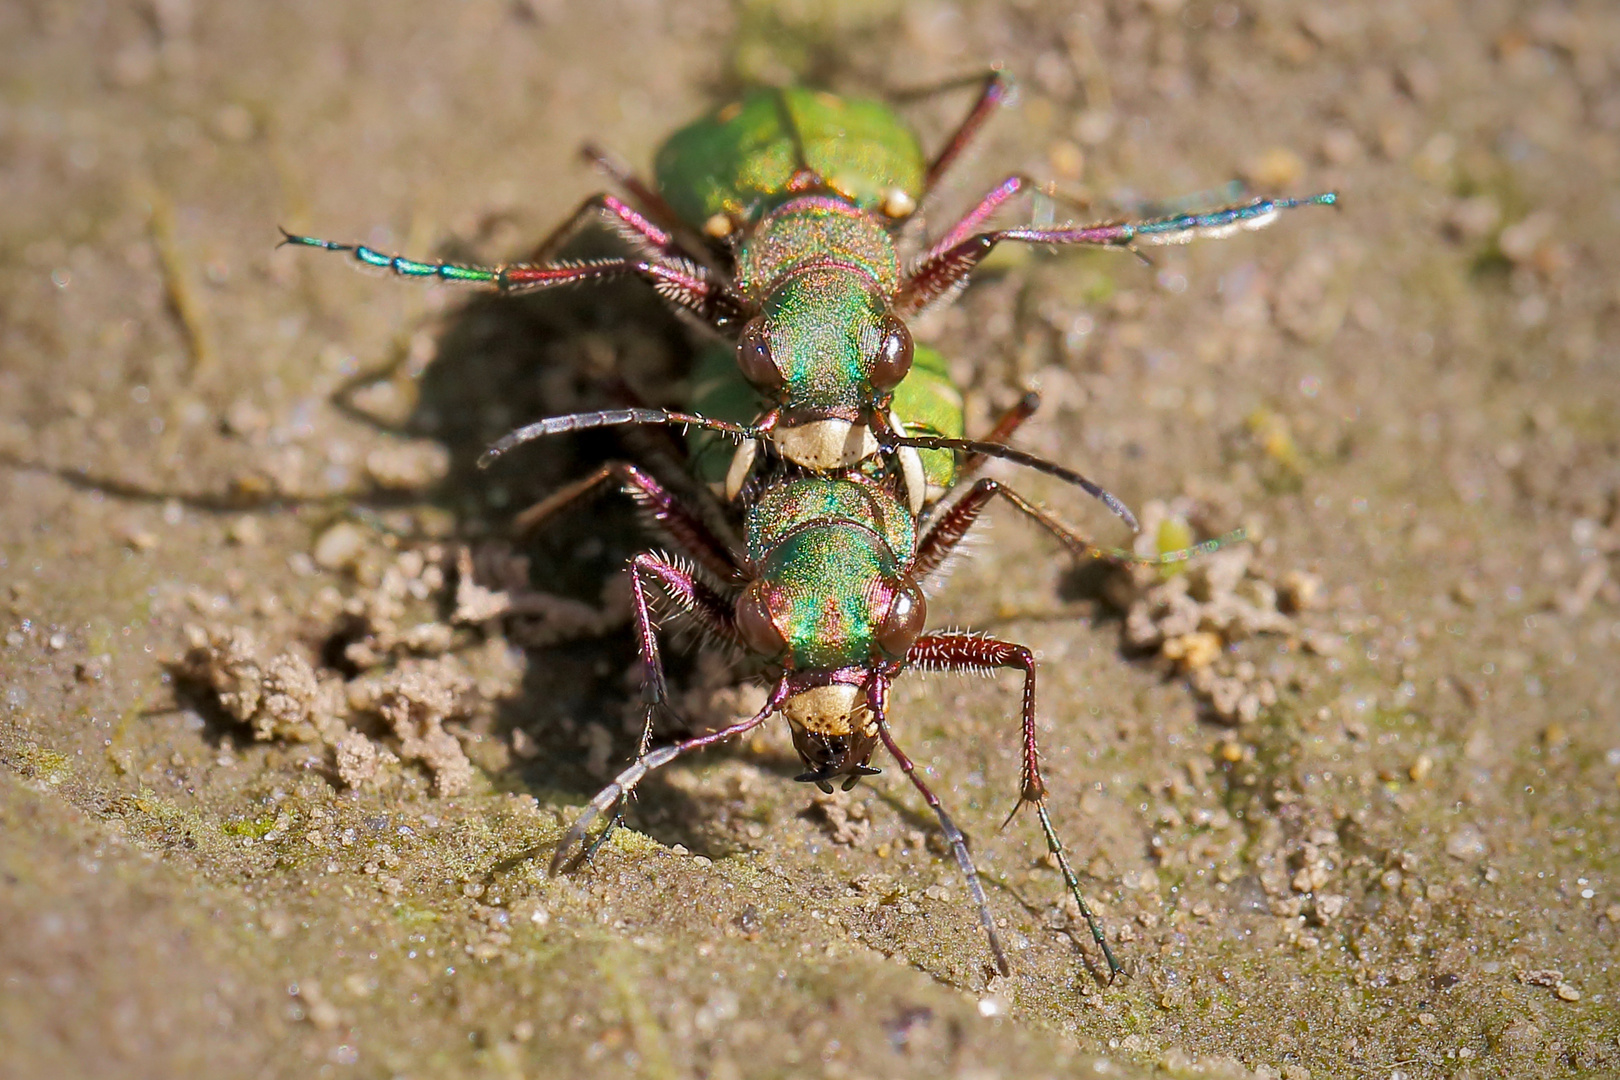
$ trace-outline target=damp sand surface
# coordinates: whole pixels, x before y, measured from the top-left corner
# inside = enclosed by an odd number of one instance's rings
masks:
[[[0,1065],[4,1078],[117,1076],[1540,1077],[1620,1074],[1620,291],[1620,19],[1610,5],[1202,3],[681,4],[516,2],[105,6],[40,1],[0,11]],[[971,838],[1013,970],[996,978],[964,889],[924,807],[896,768],[834,797],[805,786],[783,730],[662,770],[590,867],[550,879],[545,864],[564,827],[633,752],[640,717],[621,566],[648,539],[621,501],[605,497],[523,538],[507,529],[514,513],[613,454],[669,468],[680,448],[655,437],[557,441],[480,474],[477,452],[516,422],[613,402],[618,378],[652,401],[681,401],[689,331],[634,285],[503,303],[354,273],[336,257],[274,247],[277,225],[420,255],[493,261],[520,256],[601,183],[573,154],[587,138],[645,169],[663,133],[751,82],[797,79],[880,97],[979,70],[994,60],[1021,88],[929,214],[937,222],[1013,170],[1050,180],[1089,217],[1115,217],[1188,192],[1340,190],[1342,208],[1293,212],[1255,235],[1130,256],[1007,251],[918,333],[948,353],[978,432],[1030,386],[1045,398],[1020,443],[1103,479],[1150,522],[1149,542],[1247,529],[1250,539],[1170,579],[1075,565],[1021,521],[998,512],[930,605],[934,624],[981,628],[1040,649],[1040,736],[1052,813],[1129,974],[1109,985],[1028,812],[1000,827],[1019,789],[1017,678],[908,677],[892,701],[897,734]],[[724,663],[670,645],[678,710],[694,725],[722,722],[756,700]],[[1106,512],[1044,478],[1000,472],[1105,544],[1132,543]],[[961,90],[906,107],[930,142],[967,106]]]

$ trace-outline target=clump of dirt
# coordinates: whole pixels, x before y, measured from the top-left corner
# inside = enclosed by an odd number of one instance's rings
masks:
[[[1167,669],[1184,674],[1213,717],[1228,725],[1252,724],[1279,701],[1278,671],[1265,671],[1243,651],[1243,643],[1260,636],[1284,638],[1286,651],[1331,655],[1341,650],[1341,640],[1309,622],[1309,612],[1321,605],[1322,584],[1317,576],[1297,569],[1275,574],[1256,561],[1256,548],[1240,533],[1233,533],[1223,547],[1183,563],[1161,565],[1122,563],[1106,585],[1105,598],[1124,615],[1124,640],[1129,648],[1159,660]],[[1144,504],[1135,554],[1152,560],[1184,546],[1191,534],[1187,519],[1196,507],[1185,498],[1173,506],[1157,500]]]
[[[441,796],[463,795],[474,786],[475,768],[456,735],[457,725],[493,708],[517,690],[522,668],[509,664],[490,678],[490,655],[507,655],[504,643],[478,629],[518,611],[549,616],[549,632],[558,634],[573,613],[571,630],[594,630],[611,617],[578,617],[575,604],[541,604],[539,594],[491,587],[477,582],[473,555],[464,546],[451,554],[439,545],[401,550],[373,571],[359,571],[372,582],[344,597],[332,588],[323,591],[316,605],[325,662],[318,665],[302,643],[289,643],[271,654],[247,627],[187,625],[188,650],[173,668],[182,681],[207,691],[232,719],[249,726],[256,740],[324,744],[341,782],[352,788],[386,786],[393,768],[402,762],[418,762],[433,775],[434,791]],[[323,531],[312,554],[316,563],[331,569],[378,567],[370,536],[348,522]],[[451,611],[448,619],[411,617],[424,609]],[[454,562],[453,586],[446,563]]]
[[[852,847],[864,847],[870,840],[872,828],[869,811],[864,802],[852,799],[849,793],[840,788],[828,793],[814,792],[810,797],[814,813],[820,818],[834,843]]]
[[[328,680],[324,688],[308,660],[294,653],[281,653],[263,662],[261,647],[249,630],[239,627],[217,627],[209,629],[193,624],[184,628],[191,648],[176,667],[181,678],[205,686],[215,694],[220,707],[235,720],[250,725],[257,740],[334,741],[341,733],[342,683]]]

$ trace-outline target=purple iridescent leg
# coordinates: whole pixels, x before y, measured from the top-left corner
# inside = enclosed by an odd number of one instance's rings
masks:
[[[637,210],[610,194],[599,192],[587,198],[530,252],[526,262],[540,264],[551,263],[571,239],[588,223],[595,220],[604,220],[637,246],[657,255],[680,254],[671,235]]]
[[[580,847],[579,858],[588,859],[605,843],[623,819],[619,809],[645,774],[683,753],[729,738],[761,723],[775,708],[780,694],[773,695],[772,703],[752,720],[648,753],[654,715],[667,706],[668,694],[648,586],[655,583],[708,634],[740,647],[734,621],[732,604],[687,571],[660,556],[644,552],[632,559],[631,574],[634,619],[639,653],[643,663],[645,711],[643,730],[634,764],[594,798],[583,815],[560,840],[551,864],[551,873],[574,861],[574,848]],[[611,809],[614,814],[601,834],[587,844],[583,841],[594,818]]]
[[[351,254],[360,263],[405,277],[454,283],[486,285],[503,294],[523,293],[579,283],[623,277],[638,277],[652,285],[666,300],[713,325],[721,325],[742,315],[744,304],[731,290],[697,267],[644,259],[607,259],[587,263],[552,265],[519,263],[484,266],[413,260],[379,251],[362,244],[343,243],[283,232],[283,243]]]
[[[590,842],[586,840],[591,823],[598,817],[618,807],[648,773],[669,763],[685,753],[732,739],[757,727],[776,711],[785,695],[784,687],[780,685],[765,706],[751,718],[719,730],[638,755],[637,760],[594,797],[581,815],[565,833],[559,842],[549,867],[549,873],[555,874],[598,850],[619,820],[616,812],[604,834]]]
[[[933,670],[980,673],[999,668],[1009,668],[1023,672],[1023,777],[1019,803],[1014,807],[1014,814],[1025,802],[1035,805],[1049,851],[1058,864],[1067,886],[1107,964],[1110,982],[1123,969],[1112,951],[1101,926],[1086,901],[1063,846],[1051,822],[1046,803],[1046,788],[1040,773],[1036,728],[1035,665],[1033,653],[1023,645],[975,635],[947,633],[923,636],[914,643],[907,655],[906,664]]]
[[[877,723],[880,737],[893,758],[936,815],[944,835],[952,850],[976,907],[999,973],[1004,976],[1009,975],[1010,968],[981,884],[964,836],[944,809],[939,799],[917,772],[915,764],[899,747],[893,737],[886,720],[887,679],[878,674],[868,686],[868,700]]]
[[[938,247],[923,260],[895,295],[895,309],[903,315],[912,315],[954,292],[984,257],[1003,239],[1041,244],[1119,247],[1134,250],[1141,246],[1185,243],[1198,238],[1220,238],[1241,230],[1265,228],[1284,210],[1311,205],[1335,205],[1338,196],[1331,192],[1300,199],[1261,199],[1204,213],[1190,213],[1143,220],[1050,228],[1025,226],[979,233],[948,247]]]
[[[1035,187],[1034,181],[1023,174],[1016,174],[1007,178],[990,191],[979,203],[959,220],[930,247],[929,257],[953,248],[979,231],[998,209],[1022,191]]]
[[[572,482],[525,510],[514,519],[513,530],[520,535],[531,531],[563,509],[616,479],[636,503],[650,515],[657,526],[698,562],[723,580],[736,579],[740,572],[729,546],[664,487],[638,467],[624,462],[608,462],[585,477]]]

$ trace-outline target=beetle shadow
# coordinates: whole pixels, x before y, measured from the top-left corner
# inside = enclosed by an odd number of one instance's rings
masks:
[[[699,338],[641,281],[620,281],[514,297],[476,297],[451,314],[417,383],[417,403],[400,433],[437,440],[448,453],[448,472],[434,499],[452,515],[460,541],[501,546],[526,572],[527,588],[604,609],[634,555],[665,542],[628,500],[605,484],[600,497],[580,500],[521,537],[509,535],[510,523],[521,511],[611,459],[625,459],[649,470],[677,496],[701,498],[686,468],[684,442],[666,429],[628,427],[543,439],[516,449],[482,470],[477,461],[491,443],[515,427],[541,417],[636,404],[677,405]],[[640,663],[627,620],[595,635],[524,647],[526,663],[519,690],[498,701],[481,734],[523,749],[496,778],[497,785],[573,807],[588,799],[634,758],[639,734]],[[669,782],[663,769],[641,783],[626,823],[662,843],[721,857],[750,847],[739,835],[751,812],[733,796],[696,793]],[[677,632],[660,634],[666,674],[676,694],[691,684],[702,645]],[[586,236],[563,253],[567,259],[619,254],[609,238]],[[748,760],[789,782],[803,770],[796,758],[748,755]],[[693,733],[664,722],[655,726],[655,746]],[[508,617],[507,640],[522,644],[526,627]],[[720,745],[705,753],[712,759],[743,755],[739,747]]]
[[[647,468],[679,495],[685,487],[683,445],[663,430],[616,429],[542,439],[517,448],[484,469],[477,462],[492,442],[515,427],[541,417],[644,403],[675,403],[693,351],[692,335],[651,289],[639,281],[612,281],[515,297],[477,296],[446,317],[434,354],[416,381],[417,404],[401,426],[402,433],[438,441],[449,456],[447,473],[432,498],[454,521],[455,539],[491,552],[527,579],[521,587],[602,610],[631,557],[659,542],[629,501],[604,484],[599,497],[581,499],[523,535],[513,535],[511,522],[520,512],[609,460],[625,459]],[[516,730],[525,750],[497,780],[500,785],[582,801],[601,786],[586,767],[606,731],[611,741],[606,760],[629,763],[636,741],[620,720],[638,696],[636,653],[627,623],[567,640],[541,642],[519,616],[507,616],[507,639],[524,649],[526,664],[518,691],[498,701],[480,733],[511,745]],[[587,235],[563,252],[567,259],[620,254],[609,238]],[[671,681],[679,688],[689,663],[687,650],[670,649],[667,658]]]

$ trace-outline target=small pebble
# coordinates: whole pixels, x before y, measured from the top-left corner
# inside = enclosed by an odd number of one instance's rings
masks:
[[[339,522],[326,529],[317,539],[311,553],[316,565],[331,572],[349,568],[357,562],[366,545],[366,535],[358,526],[350,522]]]
[[[158,540],[155,534],[146,530],[131,530],[124,535],[123,539],[126,546],[131,550],[137,553],[145,553],[156,547]]]
[[[1487,852],[1485,837],[1477,827],[1471,824],[1463,824],[1452,830],[1447,837],[1445,847],[1446,853],[1453,858],[1463,861],[1475,861],[1485,856]]]
[[[1286,573],[1282,578],[1278,592],[1279,607],[1286,613],[1296,613],[1316,607],[1320,601],[1322,589],[1321,577],[1301,571],[1294,570]]]
[[[1048,159],[1053,172],[1059,178],[1070,181],[1078,181],[1084,173],[1085,159],[1084,151],[1076,143],[1066,140],[1060,140],[1053,143],[1048,149]]]
[[[258,545],[263,539],[262,527],[257,517],[243,516],[233,520],[227,528],[226,536],[228,541],[238,546],[249,547]]]
[[[1252,160],[1243,169],[1244,176],[1252,185],[1265,190],[1277,190],[1286,188],[1297,182],[1304,175],[1305,163],[1299,154],[1285,147],[1273,147]]]
[[[1498,243],[1503,254],[1515,263],[1525,262],[1532,257],[1551,231],[1555,223],[1554,217],[1546,211],[1539,211],[1504,229],[1499,236]]]
[[[424,441],[390,444],[373,450],[364,458],[367,475],[380,487],[391,490],[408,491],[424,488],[443,478],[449,471],[448,451],[440,444]]]

